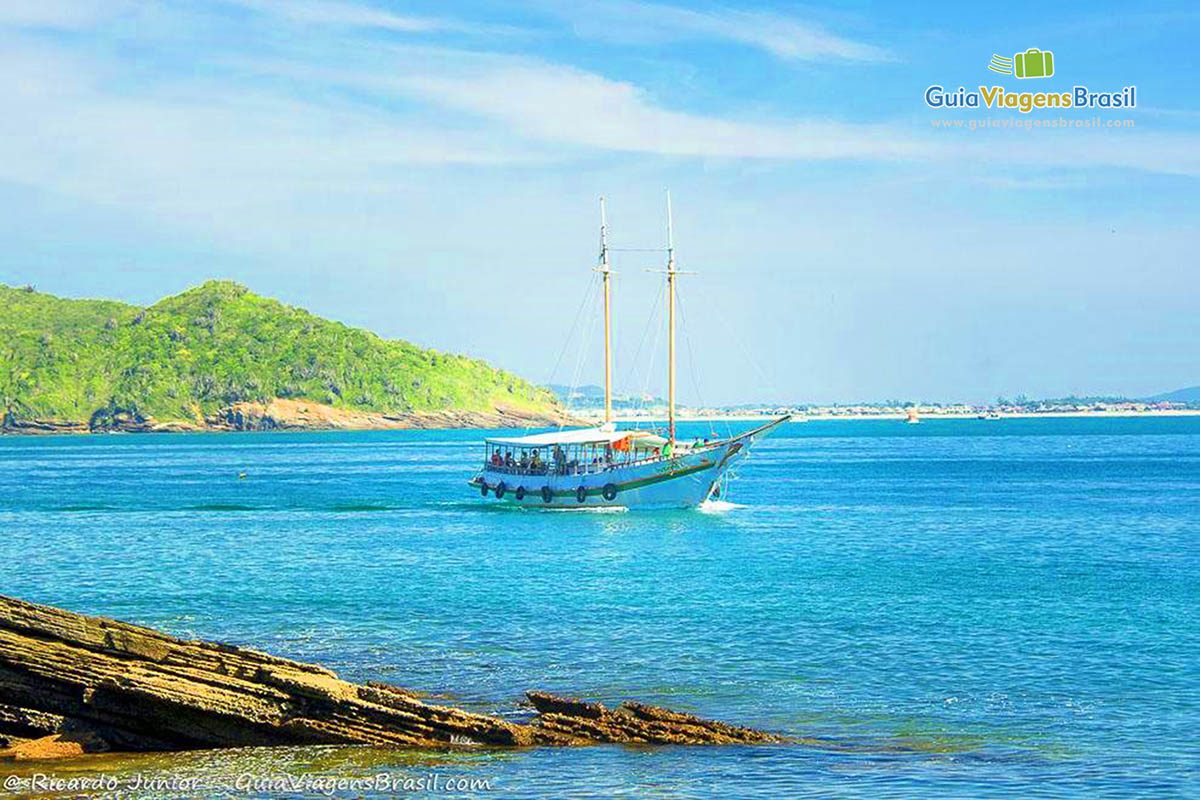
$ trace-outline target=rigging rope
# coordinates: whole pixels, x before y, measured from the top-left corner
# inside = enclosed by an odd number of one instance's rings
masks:
[[[660,286],[638,343],[634,356],[626,370],[624,385],[633,385],[641,355],[649,332],[656,320],[659,306],[665,293],[665,288]],[[637,396],[632,409],[640,413],[643,409],[645,390]],[[647,382],[651,371],[647,368]],[[640,428],[640,421],[636,423]]]
[[[676,299],[679,310],[680,327],[688,353],[689,369],[694,390],[701,409],[707,407],[700,391],[691,339],[688,333],[686,318],[684,312],[682,298],[680,294],[676,291]],[[710,433],[715,439],[717,436],[713,422],[710,417],[708,420]],[[727,435],[731,436],[731,431],[726,420]]]
[[[596,281],[594,277],[590,281],[576,313],[575,317],[561,348],[549,378],[548,384],[553,384],[557,375],[559,368],[577,328],[585,307],[596,285]],[[566,405],[569,411],[570,394],[573,388],[569,386]],[[530,428],[527,424],[524,430],[527,434]],[[563,425],[560,421],[558,428],[562,431]]]
[[[591,337],[597,326],[593,325],[584,327],[584,336],[574,372],[568,390],[568,403],[574,395],[579,383],[583,365],[590,347]],[[587,315],[588,318],[593,318],[593,314],[601,293],[594,291],[599,283],[599,279],[593,279],[589,285],[588,295],[591,299]],[[559,424],[559,431],[564,426]]]
[[[734,342],[741,351],[744,361],[752,366],[758,374],[763,383],[764,388],[771,390],[778,384],[768,376],[759,361],[753,357],[753,350],[746,345],[744,340],[739,337],[735,329],[728,330],[732,337]]]
[[[640,412],[644,410],[645,399],[649,394],[649,385],[653,372],[663,325],[658,324],[654,326],[656,332],[653,344],[649,352],[649,361],[641,394],[638,399],[637,409],[639,413],[639,420],[638,424],[640,428]],[[658,309],[662,299],[666,294],[665,283],[660,289],[650,315],[650,321],[653,322],[658,314]]]

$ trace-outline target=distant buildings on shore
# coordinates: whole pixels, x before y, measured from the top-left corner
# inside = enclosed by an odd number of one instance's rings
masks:
[[[922,417],[981,417],[1045,415],[1121,415],[1200,411],[1200,403],[1119,399],[1067,398],[1035,401],[1019,400],[980,405],[931,403],[871,403],[849,404],[745,405],[718,407],[681,407],[677,413],[684,418],[747,417],[772,417],[789,414],[799,418],[904,418],[912,408]],[[619,410],[621,418],[662,419],[666,413],[665,405],[656,398],[647,398],[650,402],[640,406],[632,404]],[[573,409],[579,416],[589,418],[603,413],[602,407],[589,406]]]

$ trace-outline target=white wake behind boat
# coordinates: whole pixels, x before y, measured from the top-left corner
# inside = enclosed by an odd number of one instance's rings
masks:
[[[600,427],[562,430],[515,437],[486,438],[483,466],[468,483],[483,496],[503,502],[550,508],[621,507],[629,508],[694,507],[715,496],[729,470],[748,456],[754,443],[790,418],[786,415],[739,435],[721,439],[676,440],[675,368],[675,290],[676,275],[669,194],[667,200],[667,276],[668,360],[668,425],[666,431],[618,430],[612,420],[612,378],[610,281],[611,277],[603,197],[601,201],[601,245],[598,271],[602,276],[604,301],[605,423]]]

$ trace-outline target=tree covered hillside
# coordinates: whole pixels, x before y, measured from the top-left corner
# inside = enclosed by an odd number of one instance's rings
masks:
[[[110,301],[63,299],[31,290],[0,286],[0,393],[5,421],[44,420],[98,424],[118,414],[203,424],[205,417],[240,401],[266,403],[276,398],[300,399],[347,409],[393,413],[442,410],[485,412],[503,408],[534,413],[557,409],[552,394],[478,360],[426,350],[403,341],[388,340],[258,295],[233,282],[213,281],[145,308]]]

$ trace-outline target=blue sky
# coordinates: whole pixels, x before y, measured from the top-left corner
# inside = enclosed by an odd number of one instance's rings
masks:
[[[664,189],[673,190],[680,266],[698,271],[681,286],[688,333],[679,387],[684,401],[988,400],[999,394],[1151,393],[1200,383],[1200,228],[1196,216],[1200,192],[1200,10],[1191,4],[1009,3],[964,10],[962,4],[533,2],[5,0],[0,12],[0,237],[0,281],[62,294],[149,302],[212,277],[227,277],[317,313],[440,349],[481,356],[537,381],[599,380],[598,338],[578,361],[579,334],[552,375],[595,263],[598,194],[608,195],[613,244],[637,248],[662,244]],[[934,82],[951,89],[998,84],[1011,91],[1138,88],[1138,109],[1100,112],[1102,119],[1133,119],[1133,129],[934,129],[932,119],[1012,120],[1014,111],[931,111],[922,94]],[[618,389],[661,391],[661,357],[646,326],[659,288],[654,254],[619,253],[616,284]],[[1009,55],[1031,47],[1054,51],[1056,76],[1039,81],[1000,76],[985,69],[992,54]],[[1098,112],[1040,112],[1030,117],[1090,118]]]

